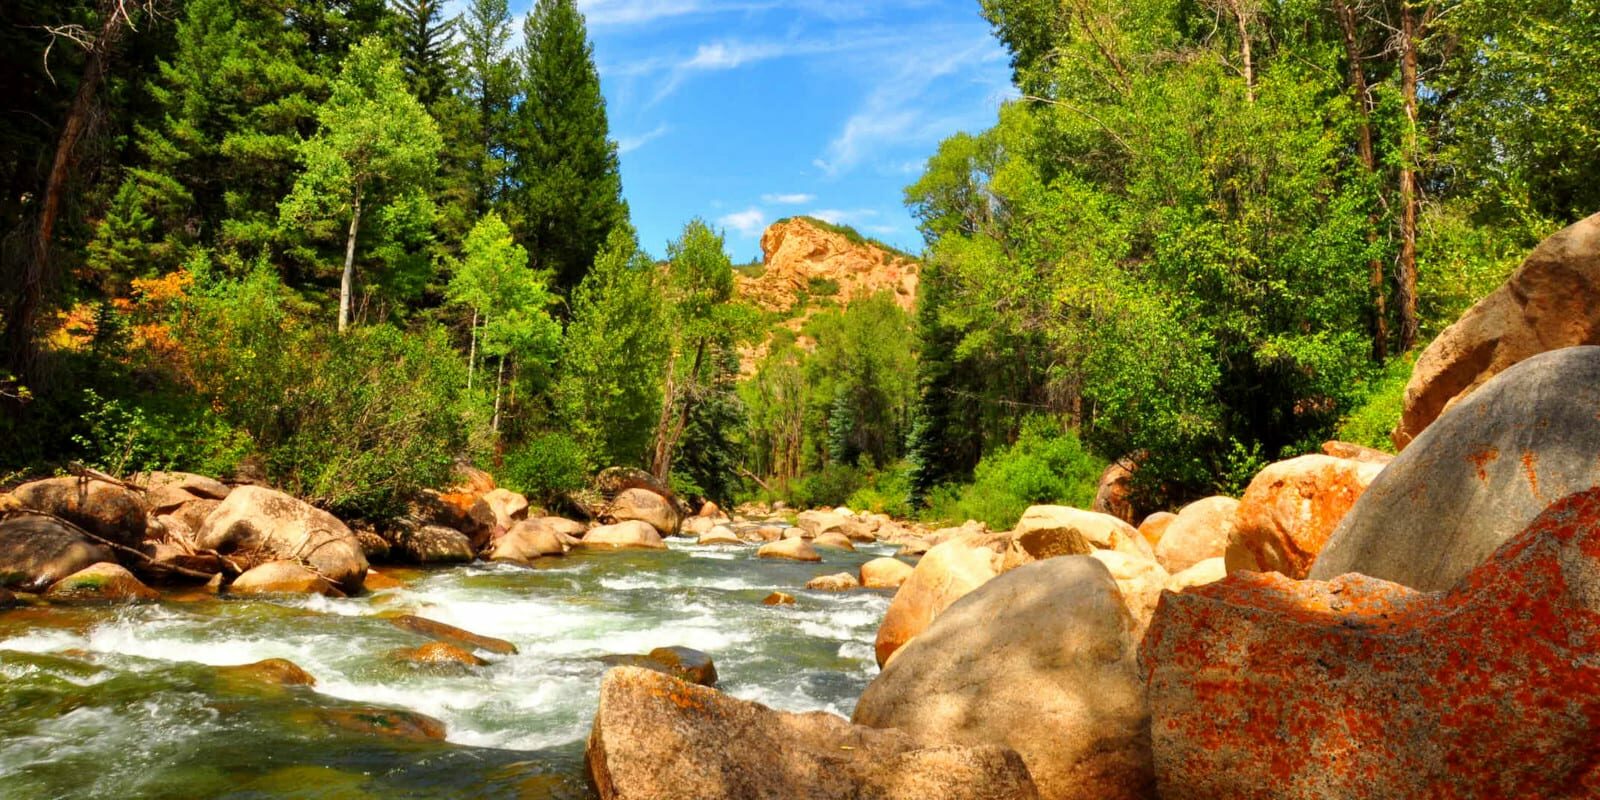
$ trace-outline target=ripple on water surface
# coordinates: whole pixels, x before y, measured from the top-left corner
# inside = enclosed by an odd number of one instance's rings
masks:
[[[527,569],[483,564],[421,574],[409,586],[361,598],[168,603],[111,609],[25,609],[0,615],[0,798],[79,797],[368,797],[415,796],[588,798],[582,775],[582,753],[604,668],[598,657],[680,644],[713,654],[725,692],[786,710],[848,713],[874,673],[872,641],[890,594],[865,590],[839,594],[798,590],[810,577],[852,568],[891,550],[871,545],[853,553],[825,551],[822,565],[755,559],[754,548],[702,548],[674,539],[666,552],[577,553]],[[387,620],[398,613],[413,613],[517,644],[516,655],[479,654],[491,662],[473,673],[426,673],[398,663],[389,654],[423,641]],[[381,736],[330,722],[371,707],[408,710],[439,719],[447,725],[446,743]],[[316,677],[314,691],[226,681],[214,667],[286,658]],[[795,606],[767,607],[760,600],[775,589],[797,595]]]

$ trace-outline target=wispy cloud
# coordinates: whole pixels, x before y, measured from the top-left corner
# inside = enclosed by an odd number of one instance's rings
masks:
[[[765,230],[767,221],[766,213],[757,207],[751,207],[746,210],[726,215],[716,220],[720,225],[738,232],[743,236],[748,238],[757,236]]]
[[[816,198],[814,194],[798,193],[790,194],[766,194],[761,197],[763,203],[778,205],[800,205],[813,202]]]
[[[633,136],[622,136],[617,139],[618,153],[625,154],[637,150],[650,142],[667,134],[672,130],[669,125],[662,123],[649,132]]]

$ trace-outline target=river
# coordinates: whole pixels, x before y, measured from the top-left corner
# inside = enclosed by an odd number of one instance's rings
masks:
[[[799,588],[816,575],[845,571],[896,549],[885,545],[860,545],[857,552],[822,551],[823,564],[756,559],[754,547],[702,547],[674,538],[668,551],[584,552],[539,561],[534,568],[481,564],[432,571],[387,571],[408,585],[359,598],[216,599],[203,596],[121,607],[34,607],[0,612],[0,796],[8,800],[55,798],[592,798],[583,774],[583,745],[594,713],[603,657],[680,644],[714,656],[723,692],[787,711],[826,710],[847,716],[876,669],[871,645],[891,592],[816,593]],[[397,628],[387,618],[403,611],[514,642],[521,652],[506,657],[482,653],[490,666],[453,673],[419,669],[390,655],[427,640]],[[348,722],[373,718],[375,707],[419,712],[446,723],[446,742],[374,734]],[[314,688],[283,687],[221,675],[216,668],[272,658],[291,660],[317,679]],[[797,596],[796,605],[767,607],[760,601],[775,589]]]

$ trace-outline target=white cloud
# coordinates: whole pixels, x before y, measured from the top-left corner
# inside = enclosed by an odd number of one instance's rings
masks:
[[[619,154],[625,154],[637,150],[652,141],[665,135],[671,131],[671,127],[664,123],[659,125],[654,129],[646,133],[633,136],[622,136],[617,139],[618,150]]]
[[[757,236],[765,230],[767,221],[766,215],[760,208],[752,207],[742,211],[726,215],[716,220],[720,225],[734,230],[747,238]]]
[[[790,194],[764,194],[761,199],[764,203],[778,205],[800,205],[810,203],[816,199],[815,195],[803,193],[794,193]]]
[[[873,209],[866,208],[849,210],[825,208],[809,211],[808,216],[838,225],[853,225],[872,218],[879,216],[879,212]]]

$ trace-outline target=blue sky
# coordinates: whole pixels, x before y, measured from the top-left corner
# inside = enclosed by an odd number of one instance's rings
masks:
[[[586,16],[607,100],[613,138],[619,142],[625,193],[645,248],[659,257],[689,218],[699,215],[727,232],[729,250],[737,262],[759,258],[759,237],[766,224],[786,216],[810,214],[845,224],[917,253],[922,240],[903,204],[903,188],[914,181],[941,139],[959,130],[978,131],[991,125],[1000,103],[1012,94],[1007,56],[979,14],[978,0],[578,0]],[[513,13],[524,14],[533,0],[513,0]]]

